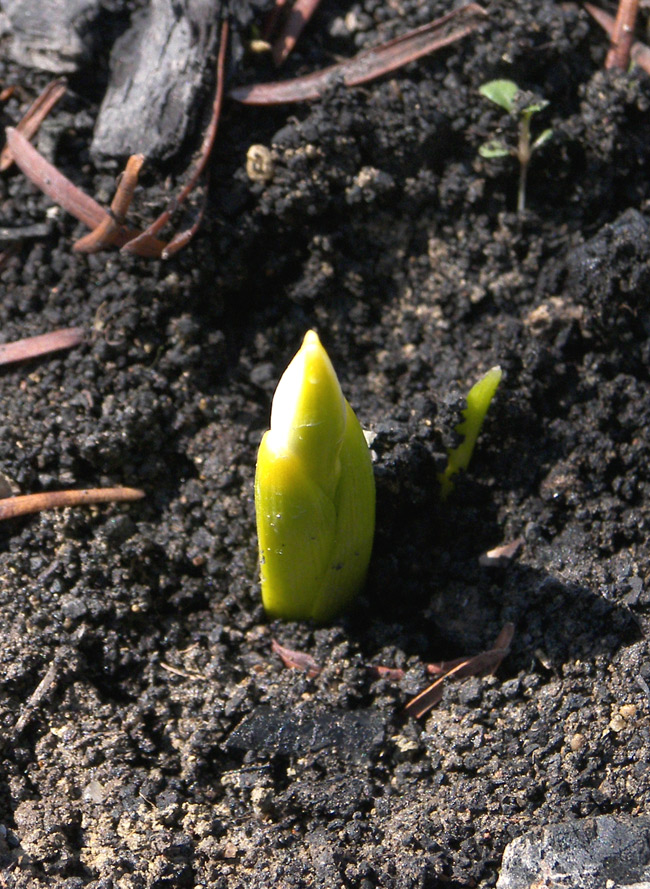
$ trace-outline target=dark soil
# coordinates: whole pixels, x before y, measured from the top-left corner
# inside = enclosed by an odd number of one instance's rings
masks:
[[[84,230],[14,171],[0,179],[1,227],[41,226],[20,243],[0,273],[0,324],[4,341],[63,326],[84,325],[88,342],[71,352],[0,370],[0,470],[23,492],[124,483],[145,488],[147,498],[137,504],[46,512],[0,525],[0,820],[0,857],[9,887],[121,889],[176,887],[465,887],[494,885],[506,843],[535,825],[599,814],[647,812],[650,802],[649,682],[650,362],[650,81],[645,73],[604,73],[607,40],[584,11],[567,3],[492,0],[482,31],[383,80],[352,91],[335,85],[320,103],[257,111],[228,102],[220,126],[204,226],[191,246],[166,264],[108,252],[84,258],[71,249]],[[252,490],[255,456],[278,378],[309,327],[317,328],[362,424],[376,433],[377,539],[367,588],[353,611],[330,628],[266,622],[260,603]],[[328,64],[448,11],[444,0],[325,2],[282,73],[287,77]],[[70,178],[104,204],[110,201],[118,166],[97,170],[88,155],[103,79],[80,72],[42,130],[38,144]],[[554,137],[531,162],[527,214],[516,217],[516,160],[481,160],[478,145],[509,127],[505,116],[477,93],[482,82],[503,75],[551,101],[532,126],[553,126]],[[497,362],[505,374],[468,475],[442,505],[435,476],[458,415],[458,396]],[[449,683],[440,707],[417,722],[404,714],[406,701],[429,682],[424,663],[480,652],[509,620],[517,627],[511,651],[495,677]],[[143,220],[152,220],[182,180],[192,148],[169,167],[149,167],[135,201]],[[285,668],[271,650],[271,639],[312,655],[323,668],[317,679]],[[250,144],[271,146],[276,165],[272,182],[250,182],[244,168]],[[50,77],[0,61],[1,84],[20,83],[29,100]],[[524,547],[507,567],[481,568],[479,555],[522,535]],[[252,82],[274,76],[261,62],[248,62],[236,76]],[[369,664],[405,668],[404,680],[376,679]],[[17,95],[2,108],[4,124],[15,123],[26,103]]]

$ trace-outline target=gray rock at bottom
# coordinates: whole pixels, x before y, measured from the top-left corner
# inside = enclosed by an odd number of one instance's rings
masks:
[[[526,834],[512,841],[505,850],[497,889],[594,889],[650,889],[650,817],[600,816],[580,820],[549,825]]]

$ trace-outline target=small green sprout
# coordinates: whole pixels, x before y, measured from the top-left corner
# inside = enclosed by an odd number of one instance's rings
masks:
[[[334,368],[315,331],[307,332],[301,348],[287,368],[278,384],[272,403],[270,428],[264,435],[258,452],[255,483],[255,498],[263,605],[270,617],[291,620],[311,619],[320,623],[332,619],[350,603],[364,583],[371,554],[375,519],[375,484],[369,448],[357,418],[342,393]]]
[[[448,462],[444,472],[439,475],[442,500],[446,499],[453,488],[452,477],[458,472],[467,469],[487,411],[495,394],[502,377],[502,370],[498,365],[488,371],[470,390],[467,396],[467,406],[463,413],[464,420],[456,428],[456,432],[464,437],[459,446],[448,451]]]
[[[526,189],[528,169],[533,153],[548,141],[552,135],[552,129],[546,129],[531,142],[531,120],[534,115],[548,106],[549,102],[543,99],[529,100],[530,94],[523,93],[512,80],[498,79],[483,84],[479,89],[480,94],[498,105],[519,121],[518,128],[518,142],[516,147],[510,146],[500,139],[490,140],[479,147],[479,154],[485,158],[494,158],[512,156],[517,158],[520,166],[517,205],[517,212],[521,214],[525,211],[526,197]]]

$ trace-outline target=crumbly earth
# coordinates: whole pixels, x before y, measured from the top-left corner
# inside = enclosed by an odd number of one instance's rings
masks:
[[[14,171],[0,178],[2,230],[39,225],[13,246],[0,273],[0,327],[5,341],[63,326],[83,325],[88,337],[79,349],[0,370],[0,469],[22,493],[122,483],[143,487],[147,498],[136,504],[48,512],[0,524],[0,853],[6,885],[20,889],[162,889],[166,887],[348,887],[392,889],[494,886],[505,844],[535,825],[608,813],[639,814],[650,807],[649,504],[650,81],[643,72],[604,73],[605,34],[574,4],[491,0],[481,32],[362,89],[334,86],[320,103],[253,110],[229,102],[220,123],[204,225],[192,245],[165,264],[108,252],[84,258],[71,250],[84,229]],[[309,327],[317,328],[363,425],[373,431],[378,498],[377,537],[367,588],[353,611],[329,628],[267,622],[260,606],[252,489],[256,448],[266,426],[274,385]],[[288,77],[332,62],[447,12],[444,0],[324,2],[282,74]],[[110,201],[117,169],[97,170],[88,153],[106,66],[79,75],[38,136],[40,146],[70,178],[104,204]],[[531,162],[527,212],[516,217],[517,162],[479,159],[478,145],[496,135],[515,138],[507,117],[477,93],[481,83],[501,75],[550,100],[532,128],[553,127],[553,138]],[[497,362],[505,374],[469,472],[445,504],[438,497],[437,474],[458,417],[458,396]],[[511,652],[495,676],[449,683],[439,707],[417,721],[403,707],[429,681],[424,664],[485,650],[508,620],[516,626]],[[150,221],[181,182],[190,151],[173,167],[147,169],[133,211]],[[49,77],[1,61],[0,80],[22,87],[0,110],[9,125]],[[253,183],[245,174],[246,151],[253,142],[272,148],[273,180]],[[271,640],[311,655],[323,669],[316,678],[281,666]],[[510,564],[484,568],[480,555],[520,536],[524,544]],[[274,76],[257,58],[236,75],[251,82]],[[378,677],[369,664],[404,668],[400,682]]]

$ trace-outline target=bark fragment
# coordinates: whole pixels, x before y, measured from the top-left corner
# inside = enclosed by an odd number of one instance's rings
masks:
[[[93,157],[100,161],[110,157],[122,158],[132,154],[144,154],[149,161],[169,159],[180,149],[192,123],[191,114],[201,87],[206,66],[212,64],[218,37],[218,25],[223,6],[221,0],[190,0],[181,4],[168,0],[152,0],[145,10],[134,16],[131,27],[116,42],[111,53],[109,86],[100,109],[91,149]]]

